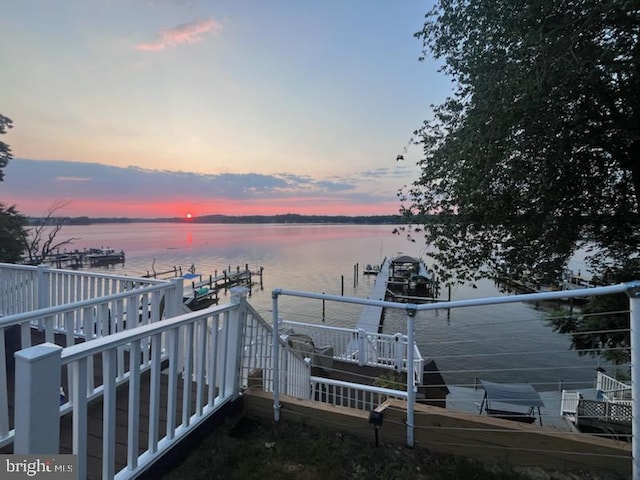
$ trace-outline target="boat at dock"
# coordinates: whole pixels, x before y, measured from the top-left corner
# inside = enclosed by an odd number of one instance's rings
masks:
[[[380,271],[380,267],[379,265],[375,265],[367,264],[364,270],[363,271],[363,275],[377,275]]]
[[[390,260],[387,284],[387,295],[397,301],[409,301],[413,303],[420,303],[436,301],[440,293],[440,286],[433,270],[427,268],[424,262],[420,259],[404,255],[401,255]]]

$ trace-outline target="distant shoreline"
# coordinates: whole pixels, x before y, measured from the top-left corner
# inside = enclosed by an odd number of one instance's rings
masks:
[[[42,224],[43,222],[56,225],[85,225],[115,223],[119,224],[128,223],[185,223],[208,224],[216,223],[225,224],[287,223],[308,224],[348,224],[395,225],[405,223],[401,215],[357,216],[304,215],[294,214],[282,214],[280,215],[250,215],[240,216],[218,215],[206,215],[190,218],[173,217],[163,218],[136,218],[120,217],[108,218],[78,217],[53,217],[48,219],[35,217],[28,217],[29,224]]]

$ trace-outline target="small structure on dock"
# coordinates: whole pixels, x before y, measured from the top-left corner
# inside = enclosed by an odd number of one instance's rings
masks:
[[[439,296],[439,283],[435,276],[434,270],[428,270],[425,264],[419,259],[404,255],[395,258],[390,261],[388,281],[387,282],[387,294],[392,297],[396,301],[410,301],[414,303],[419,303],[433,301]]]

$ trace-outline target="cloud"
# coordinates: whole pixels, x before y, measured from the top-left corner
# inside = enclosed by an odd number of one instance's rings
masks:
[[[94,180],[92,178],[84,177],[63,176],[58,176],[54,178],[56,181],[69,182],[85,182]]]
[[[160,30],[158,33],[160,38],[156,42],[138,44],[134,48],[141,51],[161,51],[167,48],[187,43],[196,43],[202,41],[205,34],[217,32],[222,29],[222,24],[212,19],[204,19],[206,20],[196,21],[179,25],[173,28]]]
[[[25,214],[38,215],[54,199],[64,199],[72,203],[74,215],[100,216],[99,211],[108,216],[117,214],[105,212],[108,206],[112,212],[127,211],[133,216],[163,216],[150,212],[154,205],[181,205],[194,204],[213,212],[232,213],[237,211],[237,204],[247,213],[255,213],[268,206],[280,206],[283,211],[292,212],[357,214],[374,211],[380,213],[395,212],[397,186],[371,185],[371,176],[384,177],[384,171],[357,172],[347,177],[320,178],[290,173],[263,174],[259,173],[233,173],[207,174],[179,171],[154,170],[131,166],[126,168],[95,163],[14,158],[5,169],[6,180],[2,183],[3,201],[8,204],[16,203]]]

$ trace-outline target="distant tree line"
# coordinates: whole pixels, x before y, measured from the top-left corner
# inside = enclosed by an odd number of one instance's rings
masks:
[[[329,224],[382,224],[397,225],[403,223],[405,219],[400,215],[358,216],[305,215],[295,214],[281,214],[279,215],[250,215],[244,216],[210,215],[199,216],[191,219],[187,219],[179,217],[161,218],[139,218],[117,217],[106,217],[94,218],[85,216],[79,217],[30,218],[29,222],[35,224],[46,222],[50,224],[58,223],[68,225],[83,225],[113,223],[191,223],[206,224],[210,223],[231,224],[274,223],[287,223],[310,224],[324,223]]]

